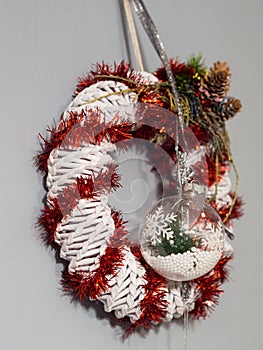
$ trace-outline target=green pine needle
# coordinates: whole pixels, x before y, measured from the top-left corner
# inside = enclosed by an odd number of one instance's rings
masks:
[[[190,55],[187,61],[187,65],[194,68],[197,73],[203,76],[206,74],[207,69],[204,63],[203,57],[202,53],[198,53],[200,54],[194,55],[195,54]]]
[[[200,241],[193,237],[188,234],[187,233],[185,229],[182,229],[181,224],[177,222],[179,221],[174,221],[170,224],[167,224],[168,228],[169,226],[173,232],[173,236],[169,240],[164,237],[161,238],[161,241],[154,246],[154,250],[156,254],[156,255],[165,256],[169,255],[174,254],[184,253],[190,250],[194,247],[198,247]]]

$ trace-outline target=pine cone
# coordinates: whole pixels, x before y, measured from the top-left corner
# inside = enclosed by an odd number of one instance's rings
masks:
[[[230,69],[227,63],[226,62],[222,62],[218,61],[213,64],[213,68],[212,66],[209,71],[213,73],[215,73],[221,71],[221,72],[224,71],[228,73],[229,75],[230,76],[231,76]]]
[[[221,103],[217,104],[214,105],[212,109],[221,119],[225,121],[230,119],[234,117],[240,111],[242,107],[241,101],[240,100],[233,97],[226,97]]]
[[[210,69],[202,81],[201,85],[200,90],[210,102],[218,102],[222,101],[222,99],[226,97],[227,91],[229,90],[230,86],[231,75],[230,70],[227,64],[228,63],[217,61]]]

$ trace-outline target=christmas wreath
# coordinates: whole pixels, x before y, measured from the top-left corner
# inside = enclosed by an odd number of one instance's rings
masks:
[[[40,136],[42,140],[42,149],[35,159],[37,167],[45,179],[47,194],[39,221],[43,229],[42,236],[45,243],[55,249],[66,262],[61,281],[64,290],[80,300],[100,300],[106,312],[114,312],[117,318],[130,323],[129,331],[182,317],[185,311],[185,304],[191,318],[206,317],[217,303],[222,290],[221,286],[228,276],[227,266],[232,257],[233,250],[226,235],[232,238],[232,221],[242,215],[242,202],[237,193],[237,188],[232,192],[229,173],[232,166],[236,174],[238,185],[238,176],[231,154],[225,122],[235,116],[242,108],[239,99],[228,96],[231,74],[227,64],[218,61],[209,70],[204,66],[201,57],[197,55],[184,63],[176,59],[170,59],[170,66],[178,89],[185,126],[185,133],[190,132],[194,135],[205,158],[205,172],[198,161],[189,170],[187,187],[191,191],[200,185],[200,181],[208,187],[207,193],[203,194],[205,203],[201,211],[204,218],[212,210],[212,219],[204,225],[199,221],[199,231],[208,230],[216,232],[220,244],[215,258],[207,271],[201,275],[189,273],[185,279],[183,273],[197,268],[199,263],[197,252],[211,256],[212,249],[207,249],[201,237],[182,234],[181,223],[178,216],[167,215],[165,205],[159,205],[146,216],[142,237],[147,237],[141,244],[129,240],[121,208],[114,209],[109,206],[108,200],[111,192],[121,187],[121,177],[118,172],[118,165],[110,154],[120,146],[125,152],[126,140],[141,139],[158,146],[168,154],[170,162],[158,158],[158,166],[166,176],[165,190],[172,195],[176,195],[176,181],[170,164],[177,164],[181,152],[176,151],[176,134],[173,123],[177,118],[177,107],[173,99],[165,68],[161,67],[152,74],[133,70],[124,61],[112,67],[104,63],[96,65],[91,72],[79,80],[72,100],[58,123],[48,128],[49,137]],[[180,269],[174,275],[163,273],[167,257]],[[160,232],[149,239],[144,233],[153,231],[153,225]],[[199,175],[199,184],[195,186],[194,173]],[[163,111],[156,116],[156,107]],[[147,248],[150,244],[150,256],[147,257]],[[189,151],[195,148],[196,143],[189,146]],[[158,259],[158,264],[152,261]]]

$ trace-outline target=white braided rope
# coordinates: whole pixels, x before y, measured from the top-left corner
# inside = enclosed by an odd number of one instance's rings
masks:
[[[167,290],[166,297],[165,297],[168,304],[166,308],[166,317],[164,318],[164,322],[169,322],[174,318],[179,318],[183,316],[184,315],[185,307],[182,295],[182,285],[180,282],[170,281],[167,284]],[[189,297],[187,301],[188,309],[188,311],[192,311],[194,309],[195,301],[195,292],[194,288],[190,288],[189,293]]]
[[[72,112],[79,113],[83,110],[87,112],[88,110],[97,108],[103,112],[105,116],[106,122],[110,121],[114,117],[117,115],[123,115],[131,120],[131,122],[134,122],[134,105],[136,97],[136,93],[132,92],[127,93],[128,87],[121,83],[109,80],[105,81],[101,81],[85,89],[75,97],[64,114],[64,119],[67,119],[71,111]]]
[[[111,216],[111,210],[100,198],[96,200],[90,200],[82,199],[78,202],[78,206],[73,209],[71,215],[64,217],[56,232],[56,241],[61,247],[60,256],[70,262],[68,270],[72,273],[77,272],[83,272],[88,273],[94,271],[99,266],[98,264],[99,256],[103,254],[107,245],[107,240],[114,232],[115,227],[114,222]]]
[[[107,204],[108,200],[108,194],[90,200],[80,199],[70,215],[65,215],[56,230],[55,240],[61,247],[60,253],[62,258],[69,260],[69,273],[80,272],[87,275],[99,268],[99,258],[104,252],[115,229],[114,222],[111,216],[111,210]],[[65,187],[75,182],[77,177],[86,177],[92,174],[96,177],[99,172],[107,169],[106,164],[113,163],[112,157],[107,153],[111,151],[116,147],[108,143],[103,143],[99,146],[88,144],[75,149],[60,148],[52,151],[48,161],[48,174],[47,178],[48,198],[57,198]],[[123,266],[120,267],[114,276],[109,276],[109,290],[98,297],[103,304],[106,312],[114,311],[117,318],[129,317],[132,323],[138,320],[141,314],[140,302],[145,297],[144,285],[146,281],[144,277],[145,270],[127,247],[124,252]],[[80,92],[65,111],[63,116],[66,121],[72,111],[80,114],[83,110],[88,111],[97,107],[105,114],[106,122],[115,117],[116,113],[129,118],[131,122],[135,122],[135,93],[127,93],[127,86],[118,82],[109,80],[96,83]],[[165,289],[167,305],[166,309],[167,314],[164,320],[168,322],[183,315],[184,309],[181,287],[179,283],[168,282]],[[189,311],[193,310],[196,297],[194,286],[190,291],[188,302]],[[153,75],[146,73],[141,73],[149,83],[158,81]]]
[[[119,269],[118,273],[110,278],[110,286],[109,290],[98,298],[100,301],[104,303],[104,308],[106,312],[114,311],[117,318],[122,318],[126,316],[130,318],[131,322],[135,322],[141,315],[140,303],[143,299],[145,295],[145,291],[143,285],[147,282],[144,278],[145,270],[139,262],[135,258],[128,247],[124,252],[123,266]]]
[[[101,170],[106,170],[105,165],[113,162],[111,157],[107,153],[107,151],[111,151],[115,149],[114,145],[107,143],[99,146],[95,145],[90,145],[86,147],[82,147],[75,149],[62,149],[64,148],[54,149],[50,154],[48,162],[48,174],[46,182],[48,190],[48,197],[55,197],[62,191],[64,187],[76,181],[76,178],[81,176],[86,177],[92,174],[96,174]]]

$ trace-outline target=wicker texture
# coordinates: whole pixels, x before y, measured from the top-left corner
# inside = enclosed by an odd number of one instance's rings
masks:
[[[122,318],[126,316],[130,318],[131,322],[135,322],[141,315],[140,303],[143,299],[145,295],[145,291],[143,287],[146,282],[144,278],[145,270],[135,258],[131,251],[127,248],[123,262],[123,265],[115,276],[111,276],[110,283],[110,290],[102,295],[98,299],[104,303],[104,308],[106,312],[115,311],[116,318]]]
[[[97,269],[100,263],[100,257],[104,252],[109,243],[109,238],[113,235],[115,227],[110,208],[107,204],[108,195],[104,194],[92,199],[80,199],[70,215],[65,215],[56,230],[55,241],[61,246],[60,255],[69,262],[68,273],[80,272],[88,275]],[[75,182],[78,176],[86,177],[92,174],[96,180],[97,173],[106,169],[106,164],[113,163],[110,153],[116,146],[105,142],[100,145],[87,144],[75,149],[70,149],[61,147],[52,151],[48,161],[48,174],[47,178],[48,198],[57,198],[65,187]],[[109,312],[114,311],[117,318],[129,317],[132,323],[139,319],[141,314],[140,302],[145,297],[145,291],[143,287],[146,283],[144,268],[127,247],[124,251],[124,259],[116,274],[108,276],[110,288],[106,292],[97,297],[104,305],[105,311]],[[136,102],[134,93],[122,93],[128,87],[118,82],[108,80],[99,82],[85,89],[76,96],[64,113],[64,121],[68,118],[70,112],[81,113],[82,109],[88,110],[98,108],[105,114],[106,121],[110,121],[116,114],[124,113],[130,120],[134,121]],[[165,299],[168,303],[164,320],[168,322],[183,315],[184,309],[184,302],[182,297],[181,284],[174,282],[167,282]],[[188,303],[189,310],[193,309],[196,296],[194,283],[191,288]],[[157,81],[154,76],[144,73],[145,79],[148,83]]]
[[[55,197],[62,191],[65,186],[69,185],[75,181],[77,177],[84,176],[84,177],[92,174],[96,174],[101,170],[106,170],[105,164],[112,163],[112,158],[107,153],[107,151],[114,151],[115,146],[107,143],[100,146],[90,145],[89,146],[75,149],[62,149],[64,148],[54,149],[51,153],[48,162],[48,174],[46,183],[48,190],[48,197]]]
[[[67,109],[64,114],[64,118],[66,119],[70,112],[75,112],[80,113],[83,109],[87,111],[92,108],[93,109],[97,108],[102,111],[105,116],[106,121],[110,121],[115,115],[124,115],[134,122],[134,104],[136,97],[136,93],[125,93],[128,89],[127,86],[121,83],[109,80],[105,81],[101,81],[85,89],[79,94],[75,98],[71,103]],[[124,93],[120,93],[124,90]]]
[[[182,317],[184,313],[185,307],[182,295],[182,284],[179,282],[169,281],[167,284],[167,289],[166,300],[168,301],[168,305],[166,309],[166,316],[164,320],[164,322],[169,322],[174,318],[178,318]],[[190,311],[194,309],[195,301],[195,290],[194,288],[190,288],[188,302],[187,300],[188,310]]]
[[[60,255],[64,259],[70,261],[69,268],[69,272],[83,272],[88,273],[94,270],[98,267],[99,260],[99,256],[103,254],[107,244],[106,245],[107,238],[111,236],[114,232],[114,222],[111,216],[111,211],[109,207],[103,203],[101,199],[95,200],[89,200],[81,199],[78,204],[78,206],[74,208],[72,214],[69,216],[64,217],[56,232],[56,241],[61,247]]]

